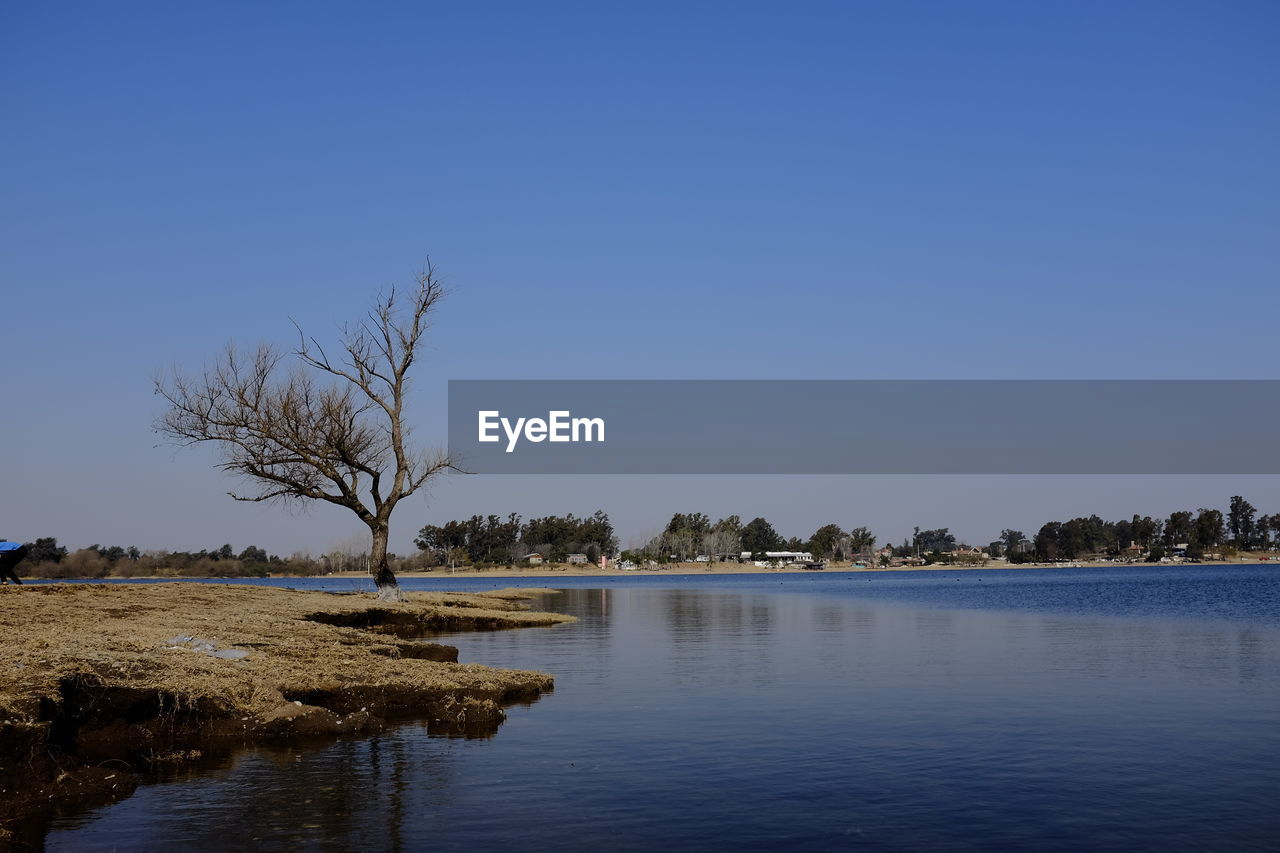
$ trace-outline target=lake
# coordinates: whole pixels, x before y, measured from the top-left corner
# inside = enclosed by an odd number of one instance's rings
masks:
[[[405,581],[406,588],[476,590],[521,584],[562,588],[532,605],[579,616],[575,625],[447,636],[465,661],[554,673],[557,690],[527,707],[514,707],[494,738],[476,740],[429,737],[421,725],[400,725],[375,738],[248,750],[211,768],[159,778],[120,803],[55,821],[45,840],[49,850],[431,849],[790,850],[1186,849],[1279,849],[1280,826],[1280,570],[1268,565],[893,573]],[[285,585],[349,590],[354,582],[292,581]]]

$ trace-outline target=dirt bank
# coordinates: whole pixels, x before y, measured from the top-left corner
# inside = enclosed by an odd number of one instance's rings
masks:
[[[432,631],[547,626],[571,620],[569,616],[525,611],[519,590],[480,594],[410,593],[406,604],[378,602],[372,595],[336,595],[252,586],[169,583],[165,584],[64,584],[0,588],[0,639],[6,654],[0,665],[0,844],[36,810],[127,795],[136,784],[136,772],[159,763],[179,762],[255,740],[374,732],[396,717],[423,719],[433,732],[470,736],[490,736],[505,717],[502,706],[533,699],[554,685],[551,675],[458,663],[454,647],[411,641]]]

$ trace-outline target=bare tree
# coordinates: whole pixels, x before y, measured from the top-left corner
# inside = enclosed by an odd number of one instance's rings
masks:
[[[301,363],[282,376],[285,354],[266,344],[244,355],[230,345],[211,368],[195,379],[178,373],[156,379],[156,390],[170,406],[155,422],[157,431],[182,446],[213,441],[222,452],[221,468],[255,483],[253,494],[228,493],[240,501],[323,501],[352,510],[371,531],[370,561],[380,598],[403,599],[387,558],[390,517],[398,502],[416,492],[433,476],[453,466],[445,453],[413,450],[404,416],[408,376],[428,326],[428,320],[445,291],[430,263],[417,277],[412,295],[392,289],[378,298],[366,318],[342,328],[337,359],[299,328],[299,345],[292,355]]]
[[[708,554],[712,562],[717,562],[726,557],[731,556],[736,559],[740,552],[740,540],[738,534],[730,529],[719,527],[704,535],[702,539],[702,545],[704,552]]]
[[[870,557],[875,544],[876,538],[867,527],[855,527],[849,531],[849,545],[851,556],[866,558]]]

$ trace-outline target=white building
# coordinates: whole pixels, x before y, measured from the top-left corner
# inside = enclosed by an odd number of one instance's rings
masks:
[[[814,558],[811,552],[774,551],[764,553],[766,561],[771,562],[781,562],[785,563],[796,562],[814,562]],[[745,551],[740,553],[742,561],[748,561],[752,559],[752,552]]]

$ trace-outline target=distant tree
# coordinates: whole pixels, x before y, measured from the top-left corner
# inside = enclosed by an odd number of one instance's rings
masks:
[[[509,561],[512,546],[519,541],[522,526],[519,514],[511,513],[505,520],[496,515],[474,516],[465,523],[466,535],[465,547],[472,562],[503,563]]]
[[[1254,520],[1256,508],[1241,496],[1231,496],[1228,515],[1228,527],[1231,531],[1233,544],[1240,550],[1251,550],[1255,523]]]
[[[1069,559],[1096,555],[1114,548],[1114,527],[1095,514],[1088,517],[1078,517],[1062,524],[1058,536],[1058,557]]]
[[[1177,511],[1170,514],[1164,525],[1164,543],[1170,550],[1176,545],[1190,542],[1194,531],[1194,523],[1192,513],[1188,511]]]
[[[944,528],[929,530],[922,530],[917,526],[914,530],[913,547],[918,553],[923,554],[936,552],[941,553],[953,550],[958,546],[955,536],[949,533],[949,528]]]
[[[1215,548],[1222,543],[1225,533],[1225,525],[1223,513],[1216,509],[1210,509],[1200,508],[1194,523],[1195,537],[1196,542],[1205,548]]]
[[[708,533],[703,537],[703,547],[705,551],[714,562],[718,558],[727,556],[737,559],[742,549],[741,536],[742,525],[739,516],[731,515],[716,522]]]
[[[999,551],[1002,556],[1010,555],[1024,549],[1021,544],[1027,540],[1022,531],[1006,528],[1001,531],[997,541],[999,545]],[[996,551],[990,551],[994,555]]]
[[[468,532],[465,524],[455,521],[450,521],[441,526],[429,525],[423,527],[414,542],[421,550],[437,552],[447,559],[448,554],[455,549],[464,549],[467,544]]]
[[[1162,525],[1161,523],[1149,517],[1141,517],[1135,514],[1130,522],[1130,530],[1134,542],[1145,551],[1149,551],[1154,543],[1158,540]]]
[[[106,575],[110,564],[95,550],[85,548],[74,552],[67,556],[59,565],[61,577],[80,578],[98,578]]]
[[[120,546],[104,546],[97,544],[93,544],[83,550],[94,551],[109,564],[113,563],[124,558],[127,554],[126,549]]]
[[[563,561],[569,553],[579,552],[588,544],[593,542],[600,546],[602,554],[612,557],[617,553],[618,543],[614,529],[607,514],[602,510],[598,510],[587,518],[578,518],[572,514],[531,519],[523,526],[519,538],[534,551],[551,561]]]
[[[580,526],[579,534],[584,541],[593,542],[599,545],[603,555],[613,557],[618,552],[618,539],[607,513],[599,509],[588,518],[583,520]]]
[[[663,549],[683,561],[688,560],[703,544],[704,538],[711,532],[712,526],[708,517],[701,513],[675,513],[663,532]]]
[[[238,559],[247,562],[266,562],[268,559],[268,554],[264,549],[251,545],[245,548],[239,555]]]
[[[690,558],[699,543],[694,533],[687,529],[678,529],[664,532],[661,536],[661,544],[660,551],[683,562]]]
[[[179,374],[156,380],[155,387],[169,408],[155,423],[158,431],[180,445],[213,442],[223,452],[222,468],[256,483],[256,493],[231,497],[248,501],[322,501],[351,510],[371,531],[371,557],[380,598],[403,599],[388,559],[389,524],[394,507],[452,464],[446,455],[417,453],[411,448],[405,410],[409,373],[417,358],[430,317],[445,291],[429,263],[408,299],[394,288],[377,300],[366,318],[344,328],[337,359],[299,329],[299,345],[294,354],[302,366],[283,378],[279,376],[283,355],[265,344],[246,356],[229,346],[214,368],[193,379]]]
[[[727,556],[737,559],[742,549],[741,536],[742,524],[739,515],[731,515],[717,521],[712,527],[708,544],[710,548],[710,555],[713,560],[718,556]]]
[[[864,555],[869,555],[875,546],[876,538],[866,526],[859,526],[851,529],[849,533],[849,545],[851,556]]]
[[[1041,527],[1034,540],[1034,549],[1038,558],[1045,561],[1058,560],[1061,553],[1060,543],[1062,527],[1061,522],[1048,522]]]
[[[743,527],[741,533],[741,543],[743,551],[748,551],[755,555],[769,551],[780,550],[781,538],[773,527],[763,517],[757,517]]]
[[[668,524],[664,532],[669,533],[685,531],[697,537],[711,530],[711,525],[709,518],[705,514],[699,513],[682,514],[677,512]]]
[[[1273,545],[1272,534],[1275,527],[1275,516],[1264,515],[1258,517],[1255,526],[1253,541],[1254,550],[1267,551],[1272,549]]]
[[[712,531],[725,531],[730,532],[736,535],[740,534],[743,525],[739,515],[731,515],[717,521],[712,527]]]
[[[843,531],[837,524],[828,524],[818,528],[810,538],[807,549],[818,558],[830,558],[834,556],[840,542],[845,536]]]
[[[37,538],[33,543],[25,543],[28,550],[28,560],[33,563],[38,562],[47,562],[60,563],[68,554],[67,548],[57,545],[56,537]]]

